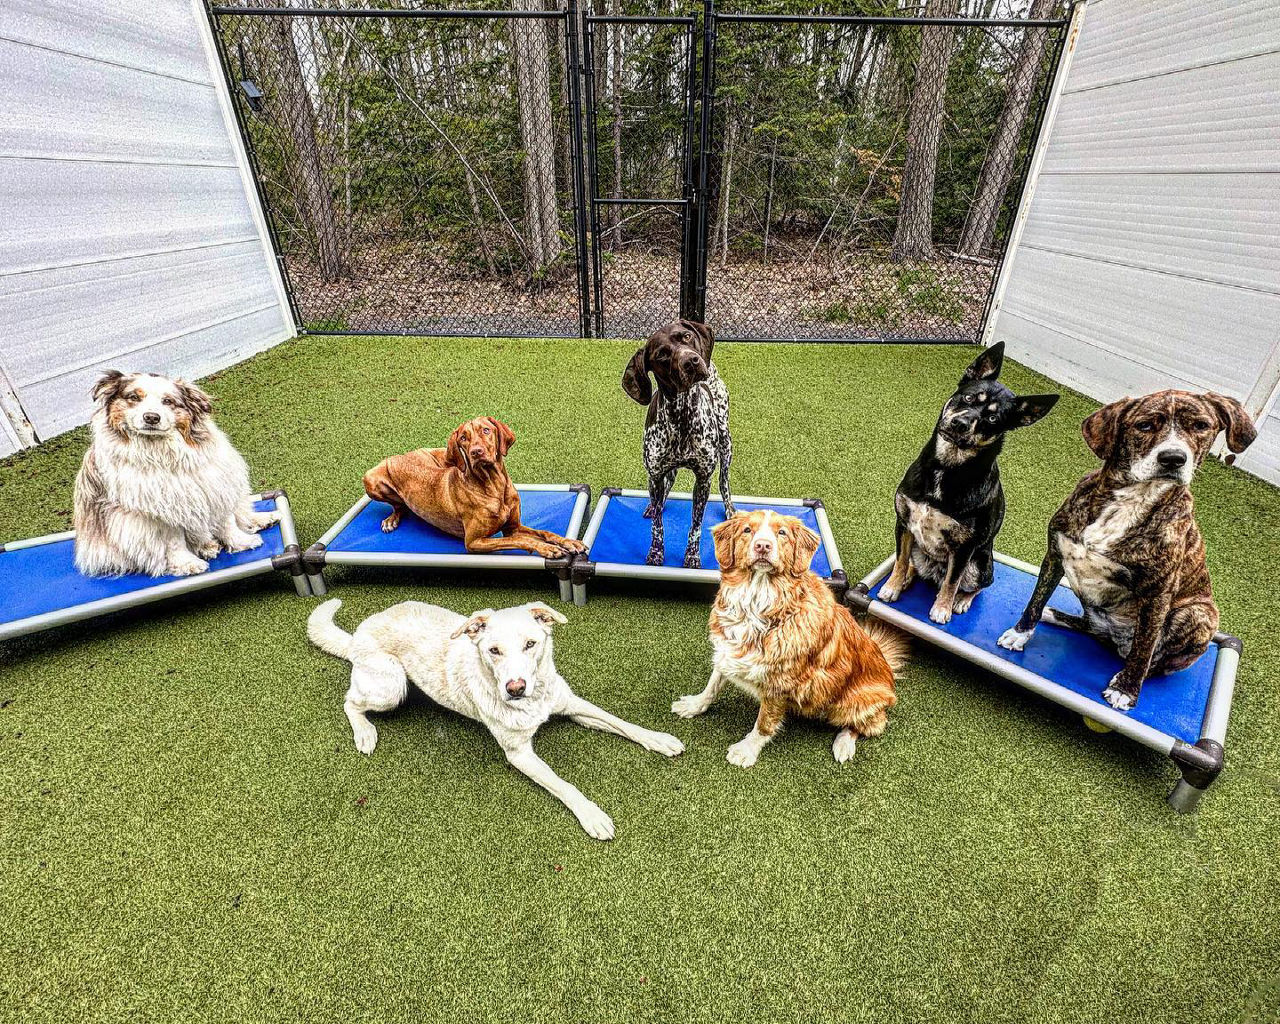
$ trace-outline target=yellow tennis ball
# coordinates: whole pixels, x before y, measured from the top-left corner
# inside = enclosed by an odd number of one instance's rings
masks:
[[[1099,733],[1107,733],[1113,730],[1111,727],[1086,716],[1082,716],[1084,722],[1087,727],[1093,731]]]

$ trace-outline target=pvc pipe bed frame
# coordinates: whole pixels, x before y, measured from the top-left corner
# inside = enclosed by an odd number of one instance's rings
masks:
[[[261,532],[265,542],[261,550],[279,549],[260,558],[236,562],[224,568],[216,567],[219,559],[237,559],[248,553],[221,554],[210,562],[210,571],[186,577],[155,577],[153,583],[124,592],[62,608],[57,608],[0,624],[0,641],[13,638],[202,590],[273,571],[285,571],[291,575],[298,596],[310,596],[311,592],[304,571],[294,523],[287,495],[282,489],[253,495],[262,511],[273,507],[281,512],[281,522]],[[7,553],[70,542],[75,535],[73,530],[0,544],[0,559]],[[133,576],[103,578],[102,586],[107,587],[116,579],[133,580]],[[278,531],[279,545],[272,535]]]
[[[686,568],[682,566],[652,566],[641,563],[592,560],[592,554],[613,498],[622,497],[649,500],[649,491],[636,489],[604,488],[582,539],[588,551],[576,558],[572,567],[572,593],[574,604],[586,605],[588,581],[593,578],[629,578],[717,586],[721,577],[718,568]],[[733,500],[737,505],[767,507],[791,514],[801,515],[805,509],[812,509],[822,544],[820,550],[826,558],[831,572],[823,579],[841,599],[849,585],[830,526],[825,507],[821,500],[733,495]],[[692,502],[691,492],[673,492],[668,495],[667,501]],[[702,553],[705,561],[709,545],[706,533],[712,521],[706,518],[703,530]],[[707,512],[724,504],[720,498],[708,498]],[[685,536],[682,529],[679,533],[680,544],[684,542]],[[648,545],[650,535],[646,531],[643,544]],[[676,534],[668,532],[668,539]]]
[[[350,508],[320,539],[303,553],[302,558],[311,592],[315,597],[328,593],[322,570],[328,565],[489,570],[518,570],[547,569],[558,578],[561,600],[571,600],[570,577],[572,560],[570,556],[548,559],[532,554],[507,553],[495,554],[474,554],[462,552],[347,550],[334,550],[330,547],[369,505],[376,504],[390,512],[390,507],[373,501],[366,494]],[[551,493],[576,495],[568,522],[561,531],[563,536],[576,538],[585,517],[591,494],[589,486],[584,484],[519,484],[516,489],[521,495]],[[412,519],[415,527],[438,535],[440,543],[449,546],[461,545],[461,541],[437,531],[409,514],[405,521]],[[544,523],[529,522],[522,506],[522,518],[527,524],[555,529]]]
[[[1197,736],[1192,741],[1133,717],[1135,709],[1127,713],[1112,708],[1100,695],[1108,680],[1104,679],[1097,683],[1095,696],[1090,697],[1024,667],[1019,662],[1032,652],[1046,630],[1068,630],[1065,626],[1041,624],[1023,652],[994,654],[950,633],[928,619],[903,611],[911,590],[906,591],[894,605],[876,600],[871,591],[888,576],[896,559],[892,555],[848,591],[845,600],[854,610],[862,611],[1081,715],[1085,719],[1172,759],[1182,776],[1168,796],[1168,803],[1179,813],[1191,813],[1222,769],[1226,731],[1243,644],[1238,638],[1219,632],[1202,658],[1181,672],[1148,680],[1137,705],[1165,679],[1204,671],[1202,661],[1215,657]],[[1040,567],[996,552],[996,563],[1028,575],[1033,584]],[[935,589],[917,580],[911,588],[924,588],[931,603]],[[1076,634],[1084,644],[1097,645],[1095,639]],[[968,615],[972,614],[988,589],[980,593]],[[1076,598],[1064,582],[1058,589]],[[1093,656],[1089,649],[1083,649],[1082,659]]]

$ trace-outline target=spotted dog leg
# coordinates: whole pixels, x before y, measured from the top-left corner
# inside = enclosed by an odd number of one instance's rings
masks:
[[[725,508],[725,514],[726,518],[732,517],[735,513],[731,495],[729,478],[730,466],[732,459],[732,441],[726,427],[722,433],[722,445],[719,454],[719,489]]]
[[[690,532],[688,538],[684,563],[685,568],[701,568],[700,555],[700,544],[702,523],[710,490],[710,473],[697,475],[693,497]]]
[[[677,473],[677,469],[672,469],[666,474],[664,482],[665,492],[669,494],[674,484]],[[652,519],[654,515],[655,509],[651,498],[650,504],[646,508],[642,516],[647,519]]]
[[[651,546],[646,558],[646,564],[658,566],[664,563],[663,507],[669,490],[670,482],[674,480],[675,472],[668,473],[656,474],[650,476],[650,507],[653,511],[651,533]]]

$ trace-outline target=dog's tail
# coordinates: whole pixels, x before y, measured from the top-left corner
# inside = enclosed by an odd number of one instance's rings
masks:
[[[330,599],[319,606],[309,615],[307,628],[308,636],[312,643],[327,653],[344,659],[348,657],[353,637],[334,624],[335,615],[342,602],[338,599]]]
[[[868,618],[861,626],[884,657],[895,677],[906,664],[910,653],[908,638],[902,632],[876,619]]]

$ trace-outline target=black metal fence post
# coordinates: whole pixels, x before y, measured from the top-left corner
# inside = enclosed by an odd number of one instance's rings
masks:
[[[712,144],[713,113],[715,101],[715,81],[716,19],[715,0],[704,0],[699,99],[700,124],[698,149],[693,278],[691,297],[690,318],[700,322],[705,321],[708,248],[709,200],[709,166]]]
[[[580,320],[580,335],[585,338],[592,336],[590,289],[587,264],[587,195],[584,171],[584,152],[582,127],[583,113],[581,94],[581,82],[582,68],[579,51],[579,32],[582,27],[578,14],[577,0],[568,0],[565,18],[567,68],[570,115],[571,162],[573,170],[574,217],[576,246]]]

